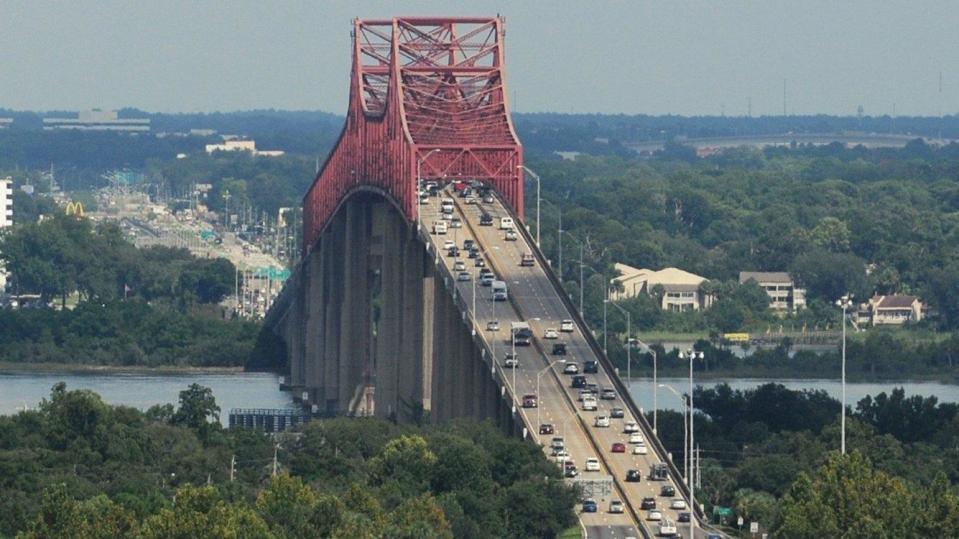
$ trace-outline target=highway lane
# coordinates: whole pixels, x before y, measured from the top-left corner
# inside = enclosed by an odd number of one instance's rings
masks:
[[[509,215],[499,204],[479,206],[459,204],[457,208],[460,218],[468,220],[471,228],[477,232],[481,246],[497,248],[495,263],[501,278],[509,283],[511,295],[540,340],[547,327],[558,328],[561,320],[573,318],[557,293],[542,268],[524,268],[519,266],[520,256],[531,249],[520,235],[516,241],[504,241],[503,231],[498,229],[499,218]],[[597,440],[605,460],[610,463],[612,473],[630,504],[642,518],[647,514],[639,508],[643,497],[654,497],[667,520],[677,521],[680,510],[667,509],[670,499],[658,496],[664,482],[648,480],[649,464],[663,460],[650,445],[648,455],[612,454],[609,450],[614,442],[627,442],[627,435],[622,432],[622,426],[628,421],[636,421],[627,411],[623,420],[613,420],[610,428],[590,428],[593,438]],[[566,358],[581,365],[584,360],[595,358],[586,340],[578,331],[571,335],[563,334],[559,340],[567,343],[568,351]],[[614,401],[603,401],[599,413],[577,411],[591,427],[595,415],[608,414],[608,409],[615,406],[625,409],[618,395]],[[568,387],[569,379],[560,374],[554,374],[558,387],[563,388],[569,401],[576,402],[577,396],[573,389]],[[589,375],[590,381],[601,387],[614,388],[608,374],[601,371],[595,375]],[[639,470],[644,479],[637,483],[626,483],[624,479],[628,469]],[[479,226],[479,218],[483,210],[494,217],[494,227]],[[558,395],[545,389],[540,399],[544,404]],[[647,526],[651,533],[659,531],[656,522]],[[688,535],[688,528],[680,527],[681,535]],[[549,349],[552,343],[544,340],[541,344]],[[540,436],[541,443],[548,442],[548,436]]]
[[[598,456],[576,415],[573,406],[564,395],[564,390],[556,378],[549,380],[547,363],[535,346],[516,348],[520,364],[514,371],[506,370],[506,381],[511,385],[515,374],[515,394],[519,398],[526,393],[537,393],[537,375],[540,374],[539,407],[535,409],[518,408],[531,430],[530,434],[537,437],[547,453],[552,435],[538,435],[538,422],[555,424],[556,436],[562,436],[572,459],[580,470],[580,478],[599,479],[608,478],[604,470],[597,472],[584,472],[585,458]],[[474,239],[469,227],[451,229],[446,235],[430,235],[442,264],[451,269],[457,259],[466,263],[472,280],[456,283],[458,293],[472,306],[475,287],[477,329],[495,351],[496,363],[502,367],[506,352],[511,350],[510,323],[522,320],[509,302],[493,302],[490,298],[490,289],[473,282],[479,272],[464,252],[458,258],[448,257],[442,247],[447,238],[461,248],[465,239]],[[594,514],[580,514],[590,537],[638,537],[634,524],[628,514],[610,514],[606,512],[610,500],[619,496],[611,495],[595,497],[601,511]],[[421,206],[424,226],[431,230],[433,221],[439,220],[439,200],[431,197],[430,204]],[[503,246],[481,243],[489,253],[484,257],[488,265],[495,264],[493,259],[500,260]],[[499,331],[486,331],[486,322],[496,319],[500,325]],[[466,218],[463,213],[459,213],[461,220]]]

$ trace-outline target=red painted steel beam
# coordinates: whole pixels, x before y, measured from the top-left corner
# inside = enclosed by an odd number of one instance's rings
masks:
[[[346,123],[336,144],[304,198],[303,252],[307,254],[340,204],[356,190],[373,190],[391,198],[411,223],[417,214],[416,192],[418,163],[424,178],[441,180],[478,179],[494,187],[519,215],[523,216],[523,179],[519,166],[523,164],[523,151],[510,119],[505,78],[503,18],[471,17],[400,17],[388,20],[355,20],[352,75]]]

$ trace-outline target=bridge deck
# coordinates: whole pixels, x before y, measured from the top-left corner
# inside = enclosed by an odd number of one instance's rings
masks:
[[[570,377],[562,373],[563,365],[559,362],[548,368],[549,362],[560,358],[550,355],[553,342],[566,343],[568,351],[565,360],[582,365],[585,360],[598,360],[578,327],[573,333],[561,333],[557,340],[543,339],[546,328],[559,329],[561,320],[574,319],[541,266],[523,268],[519,265],[522,254],[532,250],[522,234],[514,241],[506,241],[498,219],[510,215],[498,200],[493,204],[471,205],[458,198],[454,213],[464,224],[463,228],[451,228],[446,235],[432,234],[432,223],[441,220],[439,197],[432,197],[421,208],[423,235],[429,238],[431,252],[438,253],[438,261],[450,272],[456,260],[465,261],[471,280],[455,282],[457,292],[472,311],[475,297],[476,329],[492,349],[496,363],[502,368],[505,353],[510,350],[510,321],[527,321],[535,334],[533,346],[515,348],[521,365],[513,371],[504,370],[507,387],[517,398],[517,410],[529,430],[548,454],[551,435],[539,435],[539,423],[553,423],[557,436],[563,436],[583,480],[613,480],[616,490],[606,495],[596,494],[599,513],[580,515],[591,537],[620,537],[637,536],[636,524],[646,527],[644,535],[652,536],[658,533],[658,523],[645,521],[646,511],[639,510],[642,497],[654,496],[664,517],[676,522],[679,510],[668,509],[670,499],[658,496],[663,481],[649,481],[648,476],[650,464],[664,461],[653,444],[647,443],[648,455],[633,455],[622,428],[625,422],[637,421],[618,394],[616,400],[600,400],[597,412],[582,411],[576,390],[570,387]],[[474,282],[480,271],[462,248],[465,239],[473,239],[478,245],[486,262],[500,279],[508,283],[510,302],[492,302],[489,288]],[[625,419],[613,419],[609,428],[594,428],[595,415],[608,415],[612,407],[624,408]],[[615,388],[608,374],[601,366],[598,374],[586,374],[588,381],[602,388]],[[622,499],[638,518],[638,523],[629,512],[621,515],[607,513],[610,499]],[[519,407],[522,395],[538,392],[539,408],[527,409]],[[459,258],[448,257],[443,246],[445,240],[453,240],[461,250]],[[587,457],[598,457],[601,463],[601,472],[585,472],[584,465]],[[644,478],[639,482],[624,482],[628,469],[638,469]],[[618,455],[610,452],[614,441],[627,444],[627,453]],[[483,211],[494,217],[494,226],[480,226],[479,221]],[[488,320],[499,320],[499,331],[485,331]],[[688,536],[688,531],[680,529],[683,536]]]

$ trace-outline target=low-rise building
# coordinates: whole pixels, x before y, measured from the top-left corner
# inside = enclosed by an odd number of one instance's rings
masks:
[[[9,127],[13,122],[13,118],[0,118],[0,129],[4,129]]]
[[[205,145],[205,151],[209,154],[220,151],[226,152],[243,151],[248,152],[255,156],[275,157],[284,155],[285,152],[281,150],[257,150],[255,140],[238,140],[233,139],[226,140],[221,144],[209,144]]]
[[[876,295],[870,299],[868,303],[861,305],[858,314],[859,323],[867,323],[874,326],[879,325],[899,325],[909,322],[917,322],[923,319],[923,305],[919,297],[908,295]]]
[[[614,301],[630,298],[642,294],[652,295],[658,286],[662,288],[661,308],[665,310],[680,311],[698,310],[708,308],[712,301],[712,297],[701,292],[700,285],[708,279],[674,267],[665,268],[657,271],[648,269],[638,269],[625,264],[617,263],[614,267],[621,275],[614,279],[610,297]]]
[[[766,291],[770,298],[770,308],[780,311],[791,312],[802,309],[806,306],[805,289],[797,287],[790,274],[783,272],[762,272],[744,271],[739,273],[739,280],[741,284],[753,280]]]
[[[42,120],[44,130],[75,130],[98,131],[145,132],[150,131],[150,118],[119,118],[117,111],[90,110],[88,111],[80,111],[75,118],[64,118],[50,117]]]
[[[8,177],[0,180],[0,235],[5,228],[12,226],[13,222],[13,180]],[[4,296],[7,280],[5,268],[0,264],[0,296]]]

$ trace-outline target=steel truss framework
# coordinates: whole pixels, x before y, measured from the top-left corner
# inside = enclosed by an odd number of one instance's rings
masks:
[[[353,31],[353,60],[349,104],[345,126],[337,143],[304,198],[304,254],[308,253],[340,203],[357,189],[372,187],[390,197],[411,223],[417,217],[417,168],[425,179],[477,179],[493,185],[521,218],[523,214],[522,149],[509,116],[505,76],[503,18],[401,18],[388,20],[355,20]]]

